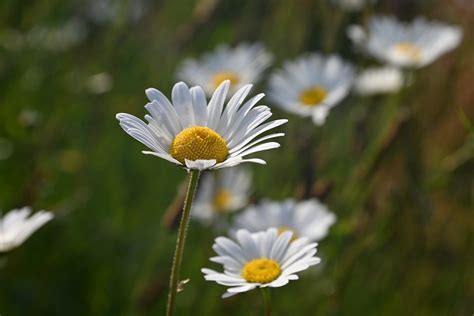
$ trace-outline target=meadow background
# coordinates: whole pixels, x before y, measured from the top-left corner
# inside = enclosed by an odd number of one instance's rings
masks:
[[[116,112],[128,112],[143,118],[145,101],[144,88],[155,87],[170,95],[177,67],[184,58],[197,56],[221,43],[261,42],[276,55],[276,66],[307,51],[335,52],[361,66],[375,63],[354,51],[344,32],[348,24],[362,21],[375,12],[394,15],[409,20],[420,15],[463,26],[464,36],[461,46],[429,66],[413,73],[413,84],[402,93],[368,98],[351,95],[332,111],[324,127],[317,128],[308,120],[273,109],[276,118],[289,117],[281,148],[262,154],[268,166],[252,166],[255,181],[253,199],[318,196],[339,218],[319,247],[322,264],[302,274],[300,280],[273,291],[274,310],[280,315],[471,315],[474,311],[474,33],[474,6],[470,0],[440,0],[436,1],[380,0],[373,10],[358,14],[344,12],[322,0],[268,1],[115,1],[1,0],[0,5],[0,209],[4,212],[25,205],[53,211],[57,217],[2,261],[0,269],[0,313],[4,316],[45,315],[162,315],[165,309],[168,279],[176,232],[161,219],[168,208],[176,202],[176,194],[187,173],[160,159],[139,153],[144,147],[123,132],[115,119]],[[261,315],[260,295],[255,290],[222,301],[223,286],[203,280],[200,267],[219,267],[208,261],[215,232],[191,222],[181,277],[192,281],[178,297],[177,315]],[[267,89],[265,81],[254,88],[253,94]]]

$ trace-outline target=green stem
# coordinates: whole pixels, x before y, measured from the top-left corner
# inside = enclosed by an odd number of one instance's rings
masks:
[[[183,254],[186,236],[187,229],[190,217],[190,213],[191,207],[197,187],[200,174],[200,170],[191,170],[189,177],[189,184],[184,205],[178,233],[177,241],[170,278],[170,288],[167,307],[167,316],[172,316],[174,313],[176,299],[176,295],[178,291],[179,275]]]
[[[270,290],[267,286],[266,288],[261,288],[262,295],[263,299],[264,307],[264,315],[266,316],[270,316],[272,315],[271,306],[271,299]]]

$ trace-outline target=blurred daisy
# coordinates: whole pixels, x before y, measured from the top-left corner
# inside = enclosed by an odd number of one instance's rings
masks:
[[[204,223],[209,224],[218,216],[225,213],[233,212],[246,206],[250,192],[252,178],[249,170],[241,167],[220,170],[214,173],[208,173],[202,178],[197,195],[192,207],[192,217]]]
[[[458,46],[462,37],[462,30],[460,27],[447,25],[439,22],[429,21],[422,17],[418,17],[411,23],[403,23],[390,16],[379,16],[371,19],[367,33],[359,26],[351,26],[348,30],[348,34],[354,43],[371,55],[384,62],[401,67],[408,67],[419,68],[430,64],[440,56]]]
[[[232,93],[247,84],[253,84],[258,82],[262,73],[271,63],[273,58],[264,48],[262,44],[246,44],[244,43],[232,48],[227,45],[219,45],[213,52],[205,54],[199,59],[189,59],[185,60],[179,69],[177,74],[178,78],[192,85],[199,85],[203,87],[207,95],[211,96],[216,88],[225,80],[229,80],[231,84],[229,89]]]
[[[288,231],[280,234],[273,228],[265,231],[252,234],[246,230],[239,230],[236,235],[237,242],[225,237],[216,237],[213,249],[219,255],[209,259],[224,266],[224,273],[205,268],[201,270],[205,275],[205,279],[229,287],[223,298],[229,297],[236,294],[257,288],[272,287],[280,287],[286,285],[289,281],[298,279],[297,273],[319,263],[321,259],[315,256],[317,244],[311,243],[305,238],[300,238],[292,241],[292,232]]]
[[[234,166],[244,162],[250,162],[265,164],[264,160],[255,158],[243,159],[250,154],[279,147],[279,143],[273,142],[260,143],[272,138],[283,136],[281,132],[259,137],[260,135],[287,122],[286,118],[264,123],[272,114],[269,108],[263,105],[255,106],[265,94],[259,94],[244,102],[252,86],[246,85],[239,89],[232,97],[224,108],[224,104],[231,81],[226,80],[218,86],[208,104],[203,89],[198,86],[190,88],[183,82],[175,84],[172,91],[172,103],[161,92],[155,89],[147,89],[146,94],[150,101],[145,107],[151,115],[146,115],[147,124],[133,115],[122,113],[116,115],[122,128],[131,136],[148,147],[153,151],[143,151],[144,154],[151,154],[188,169],[200,170],[221,168]]]
[[[258,205],[250,206],[242,213],[236,217],[233,231],[240,229],[246,229],[252,232],[258,232],[272,227],[277,229],[279,233],[287,231],[291,231],[294,238],[303,237],[307,238],[312,241],[318,241],[324,238],[327,234],[329,229],[336,221],[336,216],[323,204],[316,199],[312,199],[300,202],[290,199],[281,202],[265,201]]]
[[[354,89],[358,94],[363,95],[368,95],[388,93],[395,92],[399,91],[403,84],[403,77],[402,73],[399,69],[391,67],[378,67],[376,68],[368,68],[358,75],[355,81],[354,85]]]
[[[326,57],[318,54],[313,54],[293,61],[285,63],[282,69],[272,74],[270,79],[269,96],[274,103],[286,111],[300,115],[305,117],[312,116],[313,122],[317,125],[323,125],[331,108],[338,104],[348,93],[353,80],[353,71],[352,66],[335,55]]]
[[[375,0],[332,0],[333,3],[343,10],[348,11],[359,11],[363,9],[366,5],[367,4],[373,4],[377,1]]]
[[[52,212],[40,211],[31,216],[30,215],[32,211],[30,207],[24,207],[20,209],[14,209],[2,217],[0,217],[0,252],[5,252],[17,247],[26,241],[26,239],[38,229],[53,218]]]

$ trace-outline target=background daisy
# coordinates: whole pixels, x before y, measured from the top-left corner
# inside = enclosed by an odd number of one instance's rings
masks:
[[[32,210],[30,207],[24,207],[20,209],[13,209],[2,217],[0,217],[0,252],[5,252],[17,247],[26,241],[34,232],[53,218],[53,213],[45,211],[39,211],[30,217]]]
[[[336,219],[335,214],[329,211],[327,207],[316,199],[312,199],[304,201],[297,202],[291,198],[281,202],[265,201],[257,205],[251,205],[235,218],[235,223],[232,231],[239,229],[245,229],[254,232],[265,230],[272,227],[277,229],[280,233],[286,231],[292,231],[294,238],[303,237],[313,241],[318,241],[324,238],[327,234],[330,227],[335,223]]]
[[[270,78],[269,93],[269,98],[278,106],[284,110],[305,117],[311,116],[315,125],[323,125],[330,110],[330,109],[339,103],[349,92],[353,79],[354,73],[351,65],[335,55],[325,57],[319,54],[313,53],[313,54],[290,61],[284,63],[283,68],[273,73]]]
[[[443,54],[453,49],[458,46],[462,38],[462,32],[461,28],[434,21],[429,21],[422,17],[416,18],[413,22],[409,23],[400,22],[394,16],[375,16],[370,21],[366,32],[361,26],[351,26],[348,30],[348,34],[354,43],[369,54],[384,62],[401,67],[410,67],[417,68],[425,66],[431,63]]]
[[[236,241],[223,237],[216,238],[213,248],[218,255],[209,259],[224,266],[223,274],[207,268],[202,269],[206,280],[230,287],[222,298],[228,297],[257,288],[274,287],[280,287],[286,285],[289,281],[298,279],[297,273],[319,263],[321,258],[315,257],[317,243],[311,243],[305,238],[300,238],[292,241],[292,233],[288,231],[278,235],[277,230],[272,228],[265,231],[252,234],[246,230],[239,230],[236,234]]]
[[[203,87],[207,95],[211,96],[215,89],[225,80],[229,80],[231,84],[230,89],[231,93],[247,84],[254,84],[259,81],[263,71],[270,66],[273,58],[271,54],[267,52],[262,44],[256,43],[252,44],[242,43],[233,48],[225,44],[220,45],[212,52],[205,54],[200,59],[188,59],[184,61],[178,70],[177,75],[178,78],[192,85],[198,85]]]
[[[200,181],[198,193],[193,204],[191,216],[205,224],[209,224],[217,217],[226,213],[233,212],[246,206],[250,193],[252,178],[250,170],[240,166],[233,168],[227,168],[211,173],[205,174]]]
[[[244,102],[252,86],[246,85],[239,89],[232,97],[224,109],[224,105],[231,81],[227,80],[218,85],[208,105],[202,87],[196,86],[190,89],[183,81],[175,84],[172,91],[172,103],[159,91],[155,89],[147,89],[146,94],[150,101],[145,107],[151,115],[145,115],[148,125],[133,115],[122,113],[116,115],[120,125],[128,134],[152,149],[143,153],[157,156],[175,164],[191,169],[203,170],[208,169],[215,169],[234,166],[244,162],[252,162],[265,165],[265,160],[255,158],[251,159],[244,159],[245,156],[257,152],[280,147],[279,143],[273,142],[260,143],[266,140],[285,135],[281,133],[276,133],[257,138],[263,133],[287,122],[286,118],[264,123],[272,114],[267,106],[255,106],[265,94],[259,94]]]
[[[353,89],[360,95],[368,95],[388,93],[395,92],[399,91],[403,84],[403,75],[401,71],[397,68],[391,67],[372,67],[364,70],[359,74],[357,76],[355,80]]]

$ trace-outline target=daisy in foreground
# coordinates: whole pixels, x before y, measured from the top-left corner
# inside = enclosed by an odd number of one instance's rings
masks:
[[[326,206],[315,199],[298,202],[292,199],[288,199],[282,202],[265,201],[257,205],[250,206],[235,218],[235,225],[233,231],[240,229],[246,229],[252,232],[262,231],[271,227],[276,228],[279,233],[289,231],[293,233],[293,238],[304,237],[312,241],[318,241],[324,238],[327,234],[330,227],[336,222],[336,217],[334,213],[330,212]]]
[[[284,110],[305,117],[311,116],[315,125],[323,125],[329,113],[330,109],[338,104],[348,93],[352,84],[354,73],[351,65],[334,55],[326,57],[315,53],[293,61],[287,62],[283,65],[283,69],[277,71],[270,76],[269,96],[272,101]]]
[[[44,211],[40,211],[31,216],[30,215],[32,211],[30,207],[24,207],[20,209],[14,209],[2,217],[0,217],[0,252],[5,252],[17,247],[24,243],[34,232],[49,221],[55,216],[50,212]]]
[[[236,241],[223,237],[216,238],[213,248],[218,255],[209,259],[224,266],[224,273],[205,268],[202,269],[205,279],[229,287],[223,298],[226,298],[239,293],[248,291],[256,288],[279,287],[286,285],[289,281],[298,279],[297,273],[319,263],[321,258],[316,257],[317,243],[311,243],[305,238],[299,238],[292,241],[293,234],[289,231],[279,234],[275,227],[262,232],[252,233],[246,230],[239,230],[236,234]]]
[[[367,32],[360,26],[351,26],[348,30],[348,34],[355,44],[360,48],[381,61],[400,67],[415,68],[419,68],[430,64],[443,54],[453,49],[459,45],[462,37],[462,28],[433,21],[429,21],[422,17],[418,17],[411,23],[400,22],[396,18],[389,16],[378,16],[371,19]]]
[[[250,171],[243,167],[238,166],[234,168],[228,168],[204,175],[200,183],[200,188],[198,192],[192,208],[192,212],[191,216],[196,219],[205,224],[209,224],[218,220],[220,216],[230,213],[242,208],[247,204],[251,188],[252,178]]]
[[[202,86],[208,96],[211,96],[215,89],[225,80],[230,80],[230,91],[233,92],[247,84],[258,82],[264,70],[269,67],[273,59],[271,54],[266,51],[263,45],[257,43],[253,44],[242,43],[233,48],[223,44],[217,47],[213,52],[205,54],[199,59],[188,59],[183,62],[177,73],[178,78],[190,84]]]
[[[151,88],[146,90],[146,94],[150,102],[145,107],[151,115],[145,115],[146,123],[131,114],[121,113],[116,115],[121,127],[131,136],[141,142],[152,150],[142,153],[156,156],[183,167],[196,170],[215,169],[234,166],[244,162],[251,162],[265,165],[265,160],[255,158],[243,159],[247,155],[279,147],[279,143],[263,141],[285,135],[281,132],[258,137],[264,133],[287,122],[286,118],[265,123],[272,115],[269,107],[262,105],[256,106],[265,94],[259,94],[244,102],[252,86],[246,85],[239,89],[230,99],[225,108],[224,105],[231,81],[226,80],[217,87],[208,104],[203,89],[198,86],[190,88],[183,82],[176,83],[172,90],[172,103],[160,91]]]

